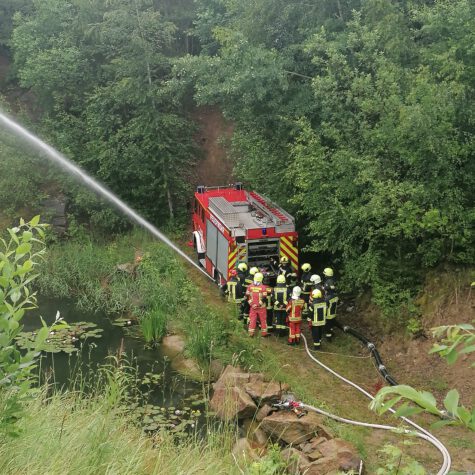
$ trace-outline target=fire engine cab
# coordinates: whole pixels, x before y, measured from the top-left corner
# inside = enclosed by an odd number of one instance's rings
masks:
[[[212,187],[198,186],[194,195],[193,214],[193,242],[197,255],[199,264],[221,285],[229,278],[230,271],[236,268],[239,262],[246,262],[249,268],[255,266],[271,278],[276,275],[280,258],[285,255],[297,274],[298,268],[298,238],[293,217],[281,208],[257,192],[244,190],[241,183],[220,187]]]

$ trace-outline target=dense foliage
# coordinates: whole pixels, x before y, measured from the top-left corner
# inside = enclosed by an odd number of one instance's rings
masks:
[[[469,0],[397,1],[383,0],[310,2],[199,0],[197,31],[203,46],[201,57],[184,57],[176,67],[176,77],[193,90],[197,103],[219,103],[226,115],[235,121],[234,150],[239,176],[294,210],[301,220],[308,250],[333,255],[343,274],[343,285],[351,290],[371,286],[375,300],[387,309],[411,297],[425,269],[445,262],[474,263],[475,182],[474,139],[474,70],[475,10]]]
[[[475,16],[473,3],[467,0],[323,0],[318,2],[273,0],[136,0],[132,1],[24,0],[17,7],[7,1],[3,21],[13,33],[8,41],[20,85],[33,91],[41,110],[41,130],[56,145],[151,219],[168,218],[186,209],[190,168],[194,160],[193,129],[188,113],[191,105],[218,105],[235,124],[232,147],[237,176],[298,214],[303,248],[331,257],[343,288],[352,290],[373,289],[373,299],[387,310],[413,297],[426,269],[443,263],[474,264],[475,182],[474,140]],[[76,193],[76,206],[94,218],[96,224],[110,222],[112,214],[88,197]]]

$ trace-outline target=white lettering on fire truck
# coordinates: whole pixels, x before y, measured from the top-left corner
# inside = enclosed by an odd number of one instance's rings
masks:
[[[222,234],[225,234],[225,229],[223,225],[211,214],[210,213],[210,218],[213,224],[220,230]]]

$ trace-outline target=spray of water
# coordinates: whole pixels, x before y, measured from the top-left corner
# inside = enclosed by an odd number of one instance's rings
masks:
[[[39,151],[44,153],[51,161],[60,166],[69,174],[97,193],[136,223],[167,245],[188,262],[205,275],[211,279],[211,277],[188,256],[153,225],[141,216],[133,209],[121,200],[103,185],[94,179],[52,147],[47,144],[13,120],[0,111],[0,125],[7,130],[13,133]]]

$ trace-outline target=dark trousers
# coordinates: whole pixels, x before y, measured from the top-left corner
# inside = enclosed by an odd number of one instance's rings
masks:
[[[325,335],[327,338],[331,338],[332,337],[334,333],[333,331],[335,320],[336,317],[330,319],[327,317],[325,325]]]
[[[274,328],[273,317],[273,312],[272,308],[267,308],[267,328],[268,332],[272,332]]]
[[[249,304],[247,300],[243,300],[242,304],[241,305],[241,309],[242,319],[244,323],[244,325],[248,326],[249,312],[250,308]]]
[[[279,310],[275,309],[274,312],[276,334],[279,336],[286,336],[288,333],[288,328],[286,322],[287,314],[285,309]]]
[[[311,330],[313,340],[314,344],[314,347],[320,347],[322,338],[323,336],[325,325],[315,326],[312,325]]]

